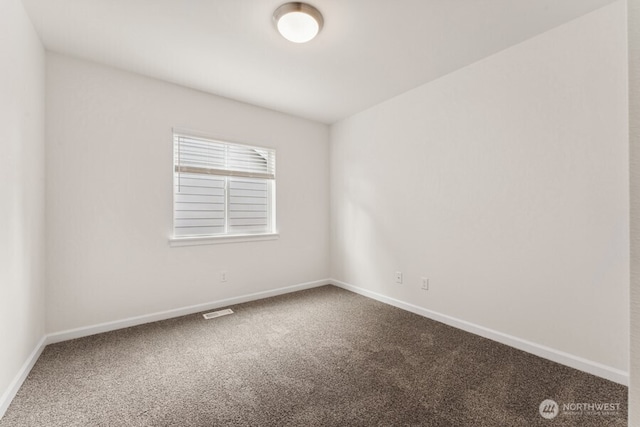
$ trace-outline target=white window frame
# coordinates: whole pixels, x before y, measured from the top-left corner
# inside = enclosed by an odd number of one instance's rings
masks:
[[[280,239],[277,231],[276,210],[275,149],[251,144],[240,143],[217,138],[198,132],[181,128],[173,128],[171,141],[172,153],[172,234],[169,238],[170,247],[246,242]],[[193,138],[208,141],[217,144],[224,144],[232,147],[267,150],[273,153],[274,159],[273,179],[269,183],[269,195],[267,203],[269,226],[271,231],[264,233],[239,233],[229,234],[227,230],[229,221],[228,211],[229,207],[229,182],[236,174],[232,171],[215,171],[216,175],[225,177],[225,203],[225,233],[190,235],[176,235],[176,198],[177,174],[176,143],[177,137]]]

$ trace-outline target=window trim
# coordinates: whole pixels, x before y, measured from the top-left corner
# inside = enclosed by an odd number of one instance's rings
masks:
[[[238,142],[224,138],[218,138],[214,137],[209,134],[182,127],[173,127],[171,130],[171,141],[172,195],[172,202],[171,206],[172,214],[171,232],[168,241],[170,247],[177,247],[218,244],[279,240],[280,236],[278,230],[276,210],[276,194],[275,175],[272,181],[271,190],[271,196],[268,200],[267,208],[272,222],[271,227],[272,231],[267,233],[243,234],[193,235],[195,236],[177,236],[174,234],[175,230],[175,198],[176,194],[175,187],[175,169],[176,167],[174,155],[175,151],[175,134],[193,137],[207,139],[218,142],[233,144],[255,148],[262,148],[266,150],[271,150],[275,152],[275,148],[271,148],[257,145]],[[225,201],[225,209],[228,209],[228,201]],[[231,177],[235,175],[231,172],[227,176]],[[264,178],[256,176],[255,178]],[[225,197],[228,197],[228,191]]]
[[[202,236],[191,236],[183,237],[169,236],[169,247],[178,247],[204,245],[236,243],[275,240],[279,240],[280,236],[278,232],[273,233],[237,235]]]

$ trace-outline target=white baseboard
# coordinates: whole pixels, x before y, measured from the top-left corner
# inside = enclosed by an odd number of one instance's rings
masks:
[[[337,280],[330,278],[330,283],[336,286],[396,307],[448,325],[498,342],[555,362],[627,386],[629,382],[629,376],[628,372],[617,369],[564,352],[487,328],[402,301]]]
[[[92,335],[139,325],[186,315],[256,300],[326,285],[331,283],[328,279],[324,279],[271,290],[264,291],[226,299],[158,312],[104,323],[57,332],[47,335],[46,344],[51,344]]]
[[[334,279],[325,279],[216,301],[175,309],[84,327],[54,333],[44,336],[35,347],[10,385],[0,398],[0,420],[4,415],[7,409],[47,344],[60,342],[124,328],[228,306],[331,284],[336,286],[399,308],[501,343],[535,355],[627,386],[629,382],[629,373],[605,365],[483,327],[417,306]]]
[[[13,380],[0,398],[0,419],[3,417],[16,394],[22,385],[44,349],[46,345],[46,336],[43,336],[37,344]]]

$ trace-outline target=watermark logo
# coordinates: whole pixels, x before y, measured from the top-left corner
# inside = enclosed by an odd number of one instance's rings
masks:
[[[556,417],[559,413],[559,409],[558,405],[555,401],[550,399],[547,399],[540,403],[539,412],[542,417],[546,419],[552,419]]]
[[[554,419],[559,415],[563,417],[570,416],[620,416],[622,413],[620,403],[606,402],[572,402],[559,404],[555,401],[551,399],[547,399],[542,401],[539,407],[539,412],[542,417],[546,419]]]

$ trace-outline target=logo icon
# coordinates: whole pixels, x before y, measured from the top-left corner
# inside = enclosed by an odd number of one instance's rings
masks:
[[[546,419],[552,419],[556,417],[559,413],[559,409],[558,405],[555,401],[550,399],[547,399],[540,403],[539,412],[542,417]]]

